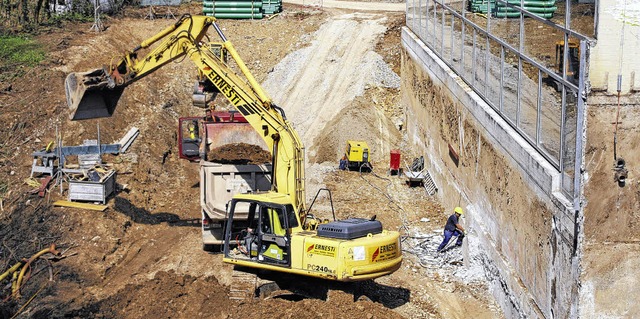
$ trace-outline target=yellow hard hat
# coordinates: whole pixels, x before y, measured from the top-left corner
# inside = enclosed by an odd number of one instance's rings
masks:
[[[454,212],[461,215],[464,215],[463,209],[460,207],[455,207]]]

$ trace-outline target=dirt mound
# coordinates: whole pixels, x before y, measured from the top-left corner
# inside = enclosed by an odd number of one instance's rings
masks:
[[[174,318],[177,313],[182,318],[190,318],[209,317],[218,318],[226,312],[227,298],[227,290],[220,285],[214,277],[198,278],[187,275],[176,274],[173,270],[167,272],[163,271],[158,272],[152,280],[138,284],[129,284],[114,295],[110,297],[67,314],[65,316],[91,318]]]
[[[210,151],[208,155],[208,160],[214,162],[224,164],[242,165],[251,164],[262,164],[271,162],[271,154],[267,151],[256,145],[241,143],[233,143],[220,146]]]
[[[243,318],[247,316],[262,318],[314,319],[319,318],[360,318],[367,319],[402,318],[402,316],[392,310],[386,308],[381,304],[372,302],[365,299],[354,302],[353,295],[340,291],[330,291],[326,301],[315,299],[305,299],[301,301],[291,301],[278,298],[265,300],[257,304],[245,304],[240,306],[236,313],[226,318]]]
[[[228,300],[228,288],[223,287],[214,277],[197,278],[189,275],[178,274],[171,270],[157,272],[153,279],[137,284],[129,284],[112,296],[70,312],[54,314],[69,317],[94,318],[243,318],[251,317],[266,318],[293,318],[300,319],[323,318],[402,318],[398,314],[378,303],[373,302],[365,296],[354,302],[354,295],[341,291],[329,291],[326,300],[318,299],[287,300],[286,296],[277,296],[271,299],[238,302]]]

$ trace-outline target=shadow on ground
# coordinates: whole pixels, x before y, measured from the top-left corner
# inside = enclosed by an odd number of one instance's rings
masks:
[[[126,216],[130,217],[133,222],[137,223],[155,225],[157,224],[166,223],[170,226],[176,226],[199,227],[201,226],[201,221],[199,218],[185,219],[181,219],[178,215],[166,212],[152,213],[145,209],[136,206],[126,199],[119,197],[115,197],[114,210]]]
[[[393,287],[380,284],[372,280],[368,280],[360,282],[339,282],[303,276],[259,270],[236,266],[235,270],[247,272],[257,273],[259,278],[266,282],[259,286],[255,293],[256,297],[263,298],[280,298],[294,301],[298,301],[309,298],[314,299],[327,300],[330,290],[338,290],[353,296],[353,302],[367,300],[382,304],[386,308],[393,309],[402,306],[410,301],[410,290],[400,287]]]

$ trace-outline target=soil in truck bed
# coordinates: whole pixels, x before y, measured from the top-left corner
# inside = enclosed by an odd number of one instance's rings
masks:
[[[267,151],[256,145],[241,143],[231,143],[212,149],[208,154],[208,160],[214,162],[224,164],[242,165],[251,164],[263,164],[271,162],[271,154]]]

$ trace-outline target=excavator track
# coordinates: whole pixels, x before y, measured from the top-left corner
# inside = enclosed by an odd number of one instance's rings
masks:
[[[238,267],[234,267],[232,275],[232,285],[229,292],[229,299],[233,300],[244,301],[249,301],[255,298],[258,281],[258,276],[254,273],[241,270],[243,269],[238,269]]]
[[[287,298],[287,296],[297,295],[305,297],[318,298],[311,296],[314,294],[308,292],[317,290],[317,284],[312,287],[308,287],[299,291],[296,289],[291,289],[290,285],[286,285],[288,289],[282,289],[279,284],[274,280],[259,276],[255,269],[244,268],[235,266],[233,270],[232,275],[232,285],[229,292],[229,299],[243,302],[247,302],[256,299],[266,299],[282,297]],[[296,282],[294,279],[290,282]]]

